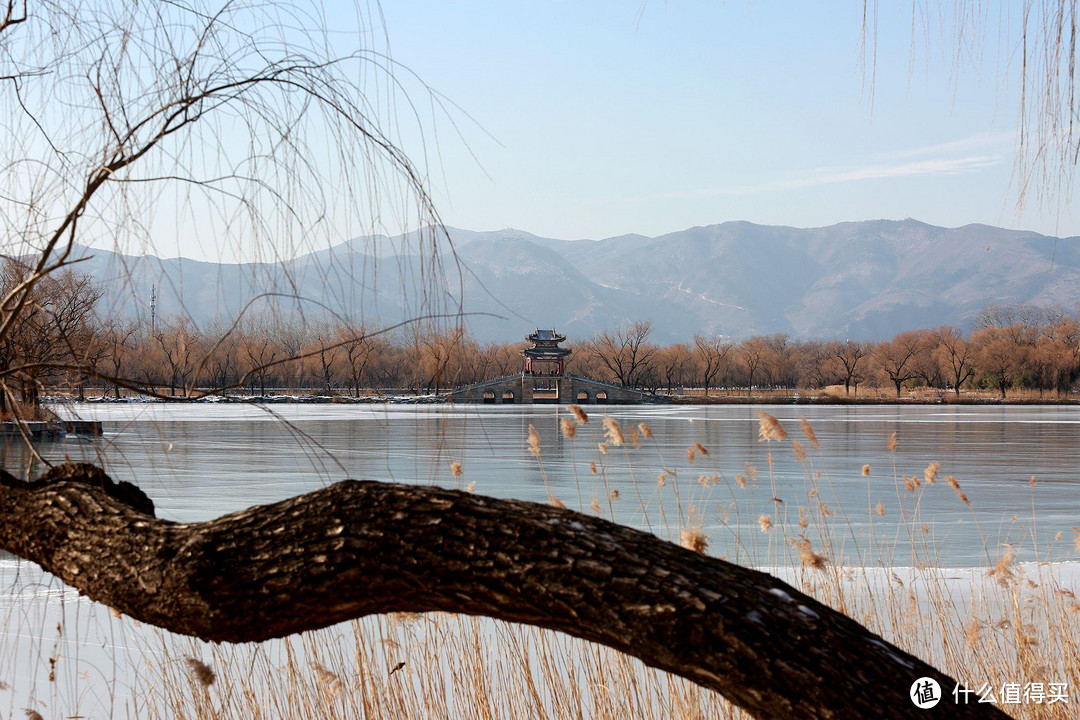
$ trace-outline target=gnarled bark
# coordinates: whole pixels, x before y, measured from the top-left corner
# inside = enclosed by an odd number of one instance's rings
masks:
[[[156,519],[151,501],[130,483],[115,483],[93,465],[65,465],[32,484],[0,472],[0,547],[33,561],[92,598],[144,622],[207,640],[245,642],[275,638],[374,613],[393,611],[441,611],[485,616],[548,628],[604,644],[717,691],[760,718],[1007,717],[987,704],[955,705],[950,701],[954,680],[774,577],[689,551],[642,532],[563,509],[436,488],[348,480],[303,496],[191,525]],[[913,681],[923,676],[938,680],[946,697],[933,711],[918,710],[908,695]]]

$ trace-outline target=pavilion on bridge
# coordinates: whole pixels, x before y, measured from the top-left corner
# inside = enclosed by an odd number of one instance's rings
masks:
[[[525,358],[524,373],[533,376],[539,376],[562,377],[565,372],[565,358],[571,354],[572,350],[560,347],[560,343],[566,340],[565,336],[557,333],[554,329],[543,330],[539,329],[525,337],[534,345],[521,351]]]

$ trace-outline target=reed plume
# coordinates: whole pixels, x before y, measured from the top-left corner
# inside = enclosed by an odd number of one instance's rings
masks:
[[[812,427],[808,420],[804,417],[800,416],[800,425],[803,433],[807,440],[813,444],[815,448],[820,448],[820,444]]]
[[[827,563],[828,559],[825,555],[818,553],[813,550],[811,541],[807,538],[804,537],[790,540],[798,549],[800,556],[800,561],[803,566],[819,570],[823,570]]]
[[[571,439],[575,437],[577,427],[571,419],[567,418],[560,418],[560,427],[563,435],[567,438]]]
[[[758,413],[759,421],[759,429],[760,441],[781,441],[787,438],[787,434],[775,416],[763,411]]]
[[[216,679],[216,675],[210,666],[198,659],[189,656],[186,661],[191,677],[203,687],[208,687],[214,683]]]
[[[708,545],[708,537],[705,535],[700,527],[688,527],[682,529],[680,533],[680,544],[691,551],[703,554],[706,552]]]
[[[529,427],[527,443],[530,453],[534,458],[539,459],[540,457],[540,438],[534,426],[530,423]]]
[[[616,420],[605,414],[603,421],[603,425],[606,439],[612,445],[617,447],[623,445],[625,441],[623,433],[619,424]]]

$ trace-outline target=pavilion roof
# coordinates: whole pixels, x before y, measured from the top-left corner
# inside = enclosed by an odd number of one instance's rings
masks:
[[[557,343],[565,341],[566,337],[558,333],[553,329],[543,329],[537,328],[535,332],[527,336],[526,339],[535,343],[541,343],[546,344]]]

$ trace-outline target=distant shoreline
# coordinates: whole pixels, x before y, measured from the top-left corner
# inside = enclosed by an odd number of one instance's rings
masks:
[[[974,406],[1016,405],[1080,405],[1080,397],[1014,397],[962,396],[958,398],[953,395],[891,398],[877,395],[854,397],[794,392],[790,394],[710,395],[649,395],[643,404],[700,405],[871,405],[894,406],[934,406],[951,405]],[[207,395],[195,398],[158,398],[147,396],[114,397],[90,396],[84,402],[95,404],[165,404],[169,403],[244,404],[377,404],[427,405],[434,404],[464,405],[479,404],[451,400],[449,395],[368,394],[357,397],[349,395],[310,395],[283,392],[275,395]],[[61,396],[50,396],[44,399],[46,404],[62,404],[79,401],[75,397]],[[557,403],[536,403],[536,405],[548,404],[567,405],[576,403],[561,402]]]
[[[1080,405],[1080,398],[996,398],[974,397],[925,398],[839,397],[811,395],[771,396],[758,396],[752,395],[742,397],[730,396],[682,398],[674,397],[670,402],[683,405],[740,404],[787,404],[810,405],[911,405],[915,406],[970,405],[990,406],[995,405]]]

